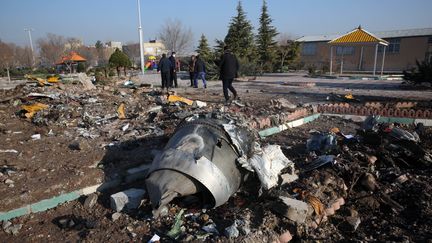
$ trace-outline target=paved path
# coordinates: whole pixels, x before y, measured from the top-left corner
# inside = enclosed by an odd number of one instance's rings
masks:
[[[247,93],[250,95],[256,94],[258,96],[296,96],[301,99],[299,101],[309,102],[312,101],[324,101],[330,93],[345,95],[343,94],[351,93],[355,96],[368,100],[378,100],[382,101],[389,100],[411,100],[428,101],[432,100],[432,89],[424,90],[406,90],[401,87],[402,81],[386,80],[356,80],[324,79],[304,77],[304,74],[268,74],[263,76],[259,76],[256,80],[245,82],[235,82],[234,85],[241,93]],[[146,74],[142,82],[151,83],[155,85],[160,85],[160,76],[157,74]],[[208,86],[210,91],[214,91],[221,92],[221,81],[211,81]],[[189,83],[189,79],[179,80],[179,86],[186,87]],[[313,82],[316,86],[310,87],[298,86]]]

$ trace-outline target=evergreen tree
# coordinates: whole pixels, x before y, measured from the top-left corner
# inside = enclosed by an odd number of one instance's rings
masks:
[[[224,50],[225,42],[221,40],[217,39],[215,41],[216,44],[213,49],[213,52],[217,62],[218,60],[219,62],[218,58],[221,58],[222,54],[223,56]]]
[[[271,25],[272,21],[268,13],[267,5],[265,0],[263,0],[263,4],[260,19],[260,26],[258,30],[257,40],[258,58],[258,62],[261,72],[270,72],[274,70],[277,54],[277,41],[275,41],[275,37],[278,35],[277,31],[275,27]]]
[[[208,61],[213,59],[211,50],[208,44],[208,41],[204,34],[202,34],[197,48],[196,51],[200,56],[203,61],[208,62]]]
[[[132,63],[131,62],[128,56],[117,48],[114,53],[110,56],[109,61],[109,63],[111,66],[116,68],[118,76],[120,76],[120,68],[123,67],[124,69],[124,73],[126,76],[126,68],[131,66]]]
[[[218,71],[218,67],[215,63],[215,58],[214,54],[211,50],[207,39],[204,34],[202,34],[197,48],[196,51],[200,56],[201,60],[203,60],[206,65],[208,79],[212,80],[217,78]]]
[[[253,62],[256,57],[256,51],[255,47],[254,42],[253,28],[250,22],[246,18],[246,14],[243,9],[241,2],[239,0],[237,7],[237,15],[231,19],[229,26],[228,32],[224,40],[225,44],[229,46],[234,54],[239,58],[249,62]]]

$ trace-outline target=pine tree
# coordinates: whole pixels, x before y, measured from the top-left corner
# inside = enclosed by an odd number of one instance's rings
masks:
[[[204,34],[202,34],[200,40],[199,39],[199,44],[196,50],[197,54],[198,52],[202,60],[206,62],[213,59],[211,50],[208,44],[208,41]]]
[[[278,35],[277,31],[275,27],[271,25],[272,21],[268,13],[267,5],[266,0],[263,0],[263,4],[260,19],[260,26],[258,30],[257,40],[258,58],[258,63],[260,67],[260,71],[269,72],[273,71],[275,64],[277,52],[277,42],[273,39]]]
[[[246,60],[249,62],[253,62],[256,57],[255,53],[256,53],[254,42],[253,28],[250,22],[246,18],[246,14],[243,9],[241,2],[239,0],[237,7],[237,16],[232,18],[229,27],[228,32],[224,40],[225,44],[229,46],[234,54],[240,59]]]

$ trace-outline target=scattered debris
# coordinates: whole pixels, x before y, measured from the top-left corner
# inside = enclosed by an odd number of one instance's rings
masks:
[[[35,134],[30,137],[34,140],[40,140],[41,138],[41,134]]]
[[[98,199],[98,195],[95,193],[88,195],[84,202],[84,207],[88,209],[94,208],[93,207],[96,203]]]
[[[184,209],[183,209],[179,212],[178,212],[175,218],[175,222],[174,224],[170,230],[167,234],[167,236],[173,239],[178,239],[178,238],[182,232],[182,229],[181,229],[183,222],[182,218],[184,213]]]
[[[224,232],[225,236],[229,238],[230,239],[239,237],[239,230],[237,228],[237,224],[234,222],[235,223],[230,226],[226,228],[225,228]]]
[[[174,103],[177,102],[181,102],[186,104],[190,106],[194,105],[193,104],[193,101],[189,99],[176,95],[169,95],[168,98],[168,102]]]
[[[308,209],[308,204],[302,201],[286,197],[281,196],[278,198],[282,201],[278,202],[275,202],[272,207],[276,212],[281,214],[291,220],[300,224],[305,222],[307,217],[309,208]]]
[[[276,145],[269,145],[262,148],[262,152],[256,154],[250,159],[250,163],[254,170],[258,175],[261,182],[262,187],[267,190],[277,185],[278,181],[278,177],[281,170],[289,166],[293,174],[290,175],[294,176],[294,163],[287,158],[282,152],[280,146]]]
[[[4,150],[2,149],[1,148],[0,153],[18,153],[18,151],[14,149],[6,149]]]
[[[124,103],[120,104],[120,105],[117,110],[117,114],[119,119],[126,119],[125,110],[125,104]]]
[[[122,214],[120,212],[116,212],[112,214],[111,217],[111,218],[113,222],[117,220],[121,217]]]
[[[138,208],[141,202],[141,200],[146,192],[145,190],[141,189],[132,188],[112,195],[110,197],[111,208],[117,212],[121,212],[124,208],[128,210]]]
[[[25,111],[26,111],[25,116],[26,117],[30,119],[31,118],[38,112],[42,110],[47,109],[49,106],[42,103],[36,103],[32,105],[24,105],[20,108]]]

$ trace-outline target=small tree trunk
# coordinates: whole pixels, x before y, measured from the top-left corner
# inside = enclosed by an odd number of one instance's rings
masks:
[[[117,72],[118,76],[119,78],[120,76],[120,68],[118,67],[116,67]]]
[[[10,74],[9,69],[10,68],[6,68],[7,73],[8,81],[11,82]]]
[[[124,67],[124,76],[127,76],[126,71],[127,71],[127,67]]]

